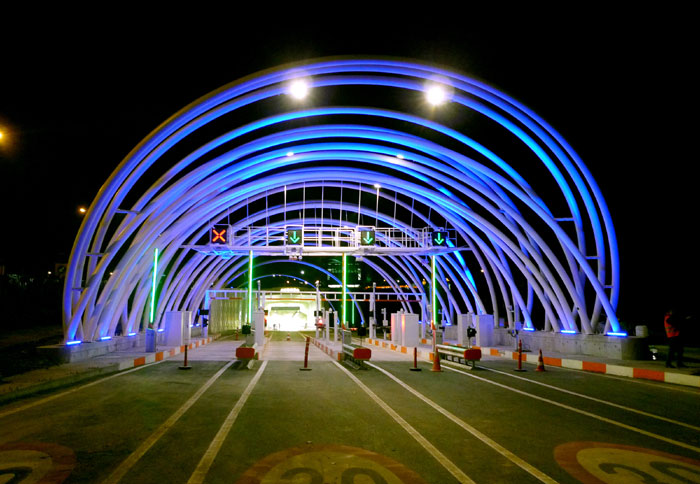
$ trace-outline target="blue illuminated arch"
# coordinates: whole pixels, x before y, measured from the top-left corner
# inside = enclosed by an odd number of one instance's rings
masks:
[[[452,72],[411,61],[360,59],[324,59],[265,71],[230,84],[195,101],[168,119],[130,152],[105,183],[85,216],[71,253],[63,297],[64,339],[89,341],[113,334],[120,320],[130,333],[141,329],[148,303],[152,248],[159,247],[162,267],[169,269],[160,279],[157,303],[158,318],[168,310],[200,307],[206,288],[223,283],[243,259],[215,259],[182,247],[199,243],[211,223],[285,188],[294,190],[342,186],[359,194],[372,193],[371,182],[380,183],[384,190],[376,196],[400,208],[410,214],[412,221],[437,229],[429,214],[434,211],[458,234],[459,245],[469,252],[441,256],[438,262],[443,307],[496,315],[505,308],[507,324],[512,325],[516,308],[526,325],[559,331],[563,329],[592,333],[601,314],[606,318],[605,330],[620,331],[615,311],[619,294],[619,255],[610,213],[597,184],[579,157],[557,132],[528,108],[486,84]],[[352,86],[401,92],[421,91],[426,83],[437,82],[451,88],[451,104],[495,125],[543,166],[562,199],[545,201],[520,172],[484,143],[451,126],[449,117],[438,120],[377,106],[293,106],[284,99],[289,80],[305,77],[314,90]],[[181,149],[192,136],[255,103],[275,104],[275,112],[214,136],[162,171],[157,162]],[[379,258],[367,262],[380,273],[396,272],[415,284],[428,275],[419,258]],[[351,202],[311,199],[301,205],[305,220],[331,226],[335,221],[324,210],[353,211]],[[301,210],[298,199],[284,206],[276,205],[234,221],[237,225],[253,226],[268,218]],[[408,228],[411,223],[382,210],[375,218],[385,226]],[[134,188],[142,178],[153,182],[143,193]],[[427,139],[427,132],[449,141],[450,147]],[[306,210],[321,208],[321,217],[306,216]],[[532,315],[539,307],[541,320],[533,321]],[[289,126],[301,120],[313,126]],[[362,210],[373,213],[374,207],[362,205]],[[455,291],[446,290],[448,277]]]

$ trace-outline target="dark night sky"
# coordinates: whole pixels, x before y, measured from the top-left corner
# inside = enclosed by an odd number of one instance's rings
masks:
[[[190,30],[184,18],[155,27],[147,21],[112,28],[61,23],[48,27],[35,25],[1,33],[4,53],[0,67],[0,128],[6,133],[0,152],[0,175],[4,224],[0,260],[9,271],[44,271],[67,259],[80,222],[76,206],[89,204],[103,182],[130,149],[171,114],[202,95],[240,77],[287,62],[332,55],[380,55],[409,57],[444,65],[486,81],[531,107],[564,136],[587,164],[607,198],[617,230],[622,259],[622,294],[619,314],[622,318],[643,319],[651,311],[653,317],[672,301],[691,308],[699,285],[687,274],[698,269],[691,232],[696,222],[695,182],[687,168],[698,156],[689,150],[690,127],[680,117],[692,99],[690,68],[697,60],[689,12],[641,12],[559,14],[559,20],[488,22],[471,17],[458,24],[431,28],[426,34],[418,25],[389,20],[362,21],[351,27],[267,26],[248,36],[238,33],[246,18],[226,19]],[[27,234],[42,232],[43,243],[33,244]]]

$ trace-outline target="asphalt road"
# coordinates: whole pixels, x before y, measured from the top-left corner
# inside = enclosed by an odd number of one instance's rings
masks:
[[[124,372],[104,380],[0,407],[0,483],[56,482],[233,483],[450,483],[454,482],[667,483],[700,482],[700,392],[686,388],[561,369],[516,373],[511,362],[485,359],[476,370],[444,364],[442,372],[432,372],[430,364],[420,362],[421,372],[410,371],[411,359],[382,358],[382,350],[373,348],[373,360],[367,370],[356,370],[332,361],[311,345],[308,371],[301,371],[304,345],[300,336],[293,333],[291,341],[270,341],[260,360],[250,367],[206,355],[226,355],[224,341],[190,353],[191,370],[179,370],[181,362],[170,360]]]

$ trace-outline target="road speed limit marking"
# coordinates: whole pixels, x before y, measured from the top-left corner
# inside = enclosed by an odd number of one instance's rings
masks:
[[[634,483],[655,484],[675,484],[700,483],[700,461],[654,450],[630,446],[595,442],[573,442],[558,446],[554,452],[555,458],[561,467],[584,484],[630,484]]]
[[[0,445],[0,483],[12,482],[18,484],[60,484],[69,476],[75,465],[76,460],[73,451],[69,448],[54,444],[44,443],[20,443],[15,443]]]
[[[411,470],[390,458],[359,448],[337,445],[306,445],[291,448],[265,457],[244,473],[236,484],[268,484],[284,482],[296,482],[300,479],[313,484],[330,482],[347,483],[361,482],[383,484],[424,483],[423,479]]]

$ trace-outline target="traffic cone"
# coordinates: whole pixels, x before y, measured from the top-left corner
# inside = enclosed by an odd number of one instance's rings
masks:
[[[289,334],[288,332],[286,340],[289,341],[291,340],[290,336],[290,332]]]
[[[433,359],[433,366],[430,371],[437,372],[441,372],[440,358],[439,355],[438,350],[436,347]]]
[[[537,367],[535,371],[540,372],[544,372],[545,370],[543,359],[542,351],[540,348],[539,353],[538,362]]]

